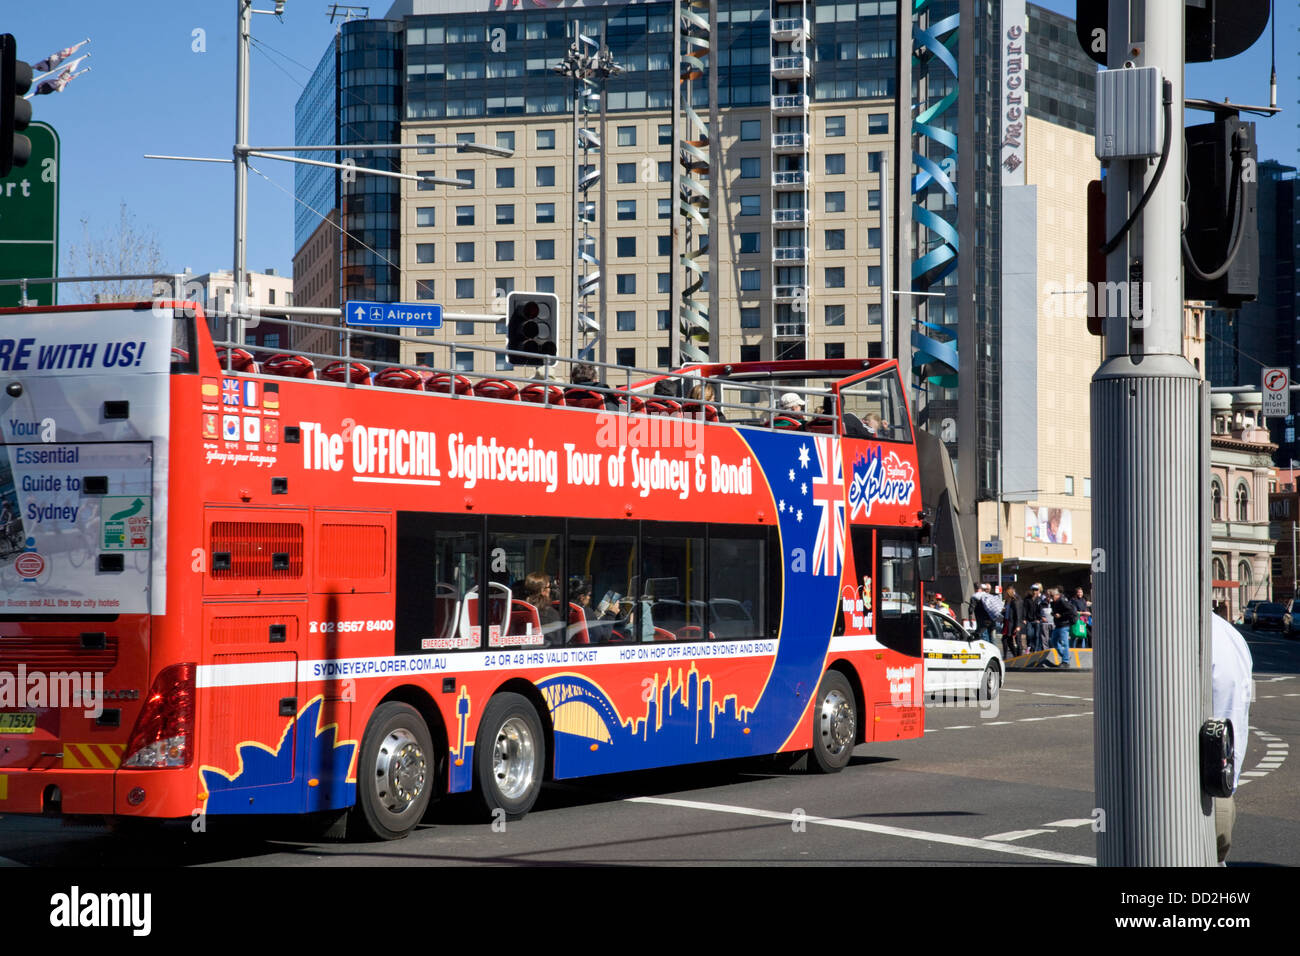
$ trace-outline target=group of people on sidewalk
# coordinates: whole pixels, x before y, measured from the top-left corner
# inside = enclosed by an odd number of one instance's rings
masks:
[[[1056,649],[1063,667],[1068,667],[1072,630],[1079,630],[1077,622],[1090,616],[1091,603],[1084,597],[1083,588],[1076,588],[1074,598],[1066,598],[1062,588],[1056,587],[1044,591],[1040,584],[1034,583],[1023,600],[1018,597],[1014,586],[1009,586],[1002,597],[993,593],[988,583],[980,585],[968,603],[979,637],[995,644],[1000,637],[1004,659],[1043,650]],[[1081,643],[1087,638],[1074,638]]]

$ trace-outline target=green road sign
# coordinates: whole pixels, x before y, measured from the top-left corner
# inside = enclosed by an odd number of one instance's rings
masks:
[[[47,123],[35,122],[24,132],[32,141],[32,153],[27,165],[13,169],[8,176],[0,178],[0,278],[53,277],[58,276],[58,212],[60,147],[57,133]],[[56,288],[51,282],[39,285],[29,285],[26,294],[29,303],[44,305],[57,304]],[[19,306],[20,287],[16,285],[0,286],[0,306]]]

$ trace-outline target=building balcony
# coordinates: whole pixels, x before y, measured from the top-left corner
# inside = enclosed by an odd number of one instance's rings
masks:
[[[1225,547],[1235,544],[1238,551],[1244,546],[1246,550],[1273,553],[1275,542],[1270,534],[1267,522],[1256,522],[1229,520],[1213,520],[1211,525],[1212,547],[1216,548]]]
[[[772,186],[777,189],[804,189],[808,184],[810,178],[805,170],[786,170],[784,171],[774,171],[772,175]]]
[[[789,94],[785,95],[775,95],[771,97],[771,110],[776,115],[795,115],[807,112],[809,105],[809,97],[805,94]]]
[[[792,56],[776,57],[771,60],[771,76],[777,79],[792,79],[807,78],[811,76],[811,59],[805,55]]]
[[[809,20],[805,18],[783,18],[771,20],[771,35],[774,40],[784,42],[790,42],[800,39],[806,40],[811,38],[811,25]]]
[[[806,324],[803,322],[794,322],[792,323],[774,323],[773,328],[774,337],[778,339],[804,338],[806,334]]]
[[[806,261],[808,253],[807,246],[782,246],[773,248],[773,261],[783,263]]]
[[[784,303],[807,299],[807,287],[803,285],[773,285],[773,296],[775,301]]]
[[[810,147],[810,138],[807,133],[799,132],[772,133],[772,148],[775,152],[782,153],[804,152]]]
[[[803,208],[774,208],[772,212],[772,221],[773,225],[794,224],[804,224],[810,220],[810,211]]]

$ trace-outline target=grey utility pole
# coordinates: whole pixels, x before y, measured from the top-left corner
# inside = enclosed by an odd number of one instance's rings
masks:
[[[234,216],[233,311],[237,317],[232,336],[234,341],[243,344],[247,247],[247,202],[246,198],[248,169],[247,157],[249,122],[249,49],[251,38],[252,0],[238,0],[235,141],[233,153],[235,181],[234,186]]]
[[[1108,241],[1123,235],[1106,258],[1108,288],[1128,290],[1126,298],[1094,290],[1099,309],[1105,307],[1105,358],[1091,385],[1094,604],[1101,635],[1095,650],[1095,787],[1100,829],[1097,838],[1098,864],[1135,866],[1210,865],[1215,861],[1212,802],[1201,793],[1198,768],[1198,729],[1208,712],[1208,582],[1203,575],[1208,546],[1203,498],[1209,444],[1201,425],[1209,394],[1199,374],[1183,354],[1182,230],[1183,144],[1184,4],[1147,0],[1109,0],[1106,43],[1109,70],[1116,94],[1108,99],[1119,130],[1154,131],[1155,148],[1165,156],[1109,159],[1106,183],[1106,229]],[[1159,68],[1154,95],[1129,82],[1144,66]],[[1098,95],[1098,144],[1102,145],[1103,95]],[[1171,84],[1167,94],[1161,91],[1159,77]],[[1147,192],[1147,205],[1134,215]]]

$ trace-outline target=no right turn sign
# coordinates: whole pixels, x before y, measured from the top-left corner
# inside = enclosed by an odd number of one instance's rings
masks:
[[[1264,368],[1262,375],[1262,416],[1267,417],[1284,417],[1290,413],[1290,385],[1288,368]]]

